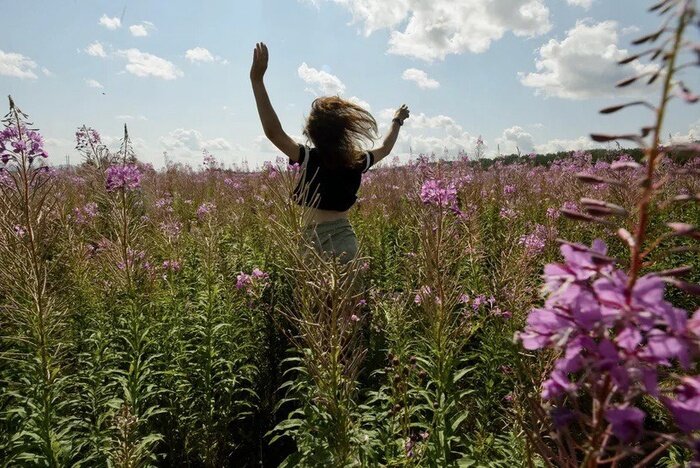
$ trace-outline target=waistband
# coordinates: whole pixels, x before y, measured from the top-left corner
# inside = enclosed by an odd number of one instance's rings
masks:
[[[309,224],[305,227],[305,231],[319,230],[323,230],[336,228],[343,227],[351,227],[351,225],[348,218],[339,218],[339,219],[317,223],[313,222]]]

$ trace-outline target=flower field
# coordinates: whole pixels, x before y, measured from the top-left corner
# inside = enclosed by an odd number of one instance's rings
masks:
[[[254,174],[223,170],[209,154],[201,171],[174,165],[158,172],[135,161],[126,135],[120,153],[109,153],[94,130],[83,128],[75,134],[84,165],[56,170],[34,164],[44,158],[40,135],[27,130],[20,138],[10,123],[3,134],[3,147],[25,154],[28,173],[3,171],[2,289],[1,452],[6,466],[144,466],[275,466],[285,460],[290,466],[420,466],[541,464],[525,432],[546,431],[527,405],[541,392],[545,400],[555,400],[575,385],[561,373],[538,385],[553,368],[576,372],[601,360],[594,352],[577,362],[557,360],[559,354],[530,352],[578,336],[578,347],[599,320],[616,321],[613,311],[599,317],[593,305],[578,323],[584,333],[548,319],[545,308],[527,318],[534,305],[542,303],[540,274],[547,263],[548,284],[562,280],[552,268],[564,268],[576,276],[614,279],[612,258],[625,259],[625,244],[608,225],[571,220],[589,198],[603,199],[632,214],[636,200],[629,195],[644,168],[623,152],[574,153],[552,161],[539,155],[510,162],[437,161],[424,157],[409,165],[375,168],[365,178],[351,220],[361,244],[361,257],[346,270],[324,259],[298,255],[305,212],[288,199],[298,171],[282,161]],[[700,216],[697,204],[678,202],[700,192],[699,159],[686,156],[665,158],[658,171],[667,181],[658,195],[659,210],[649,227],[650,238],[668,231],[665,222],[696,223]],[[698,312],[692,322],[678,315],[679,351],[654,351],[658,359],[639,369],[660,367],[658,385],[666,394],[676,366],[689,366],[698,328]],[[661,245],[676,252],[659,256],[657,270],[686,265],[696,267],[686,280],[697,282],[698,257],[688,236],[669,236]],[[644,400],[638,406],[646,428],[676,430],[660,403]],[[639,415],[618,410],[609,419],[621,441],[643,440],[640,427],[624,422]],[[686,315],[698,306],[692,295],[669,288],[665,298]],[[601,259],[592,263],[590,254],[564,244],[565,267],[560,266],[559,237],[594,246]],[[663,283],[650,279],[639,300],[663,300]],[[662,453],[669,465],[687,454],[679,443]],[[697,427],[697,408],[677,424]],[[632,351],[636,337],[632,330],[620,345]],[[616,183],[582,183],[582,174]]]
[[[654,123],[633,134],[590,136],[596,142],[632,141],[639,147],[482,159],[482,145],[449,161],[423,155],[406,165],[384,163],[366,173],[350,220],[359,240],[359,256],[343,266],[308,246],[303,233],[311,214],[289,197],[300,177],[299,166],[280,159],[253,173],[226,168],[205,150],[200,168],[171,164],[160,170],[138,161],[126,125],[119,149],[108,149],[97,130],[82,125],[75,133],[79,166],[54,167],[40,131],[11,99],[0,133],[0,465],[10,467],[274,466],[335,467],[587,467],[700,466],[700,285],[700,154],[697,142],[663,146],[661,136],[668,101],[675,96],[693,104],[700,98],[673,76],[696,62],[679,62],[688,52],[697,57],[697,45],[684,39],[684,31],[698,19],[692,0],[662,0],[649,9],[667,18],[660,31],[638,38],[634,44],[663,42],[646,52],[661,65],[617,85],[623,87],[650,74],[649,84],[661,77],[659,105],[639,100],[601,110],[605,115],[638,105],[653,109]]]

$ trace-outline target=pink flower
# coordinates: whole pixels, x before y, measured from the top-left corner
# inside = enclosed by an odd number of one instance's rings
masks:
[[[136,165],[130,164],[126,165],[122,165],[110,166],[106,171],[106,188],[108,192],[113,192],[118,190],[131,191],[140,188],[142,174]]]

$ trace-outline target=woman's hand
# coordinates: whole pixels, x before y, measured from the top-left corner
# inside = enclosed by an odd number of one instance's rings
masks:
[[[256,44],[253,55],[253,61],[250,72],[250,79],[253,81],[262,81],[264,75],[267,68],[268,62],[268,50],[266,45],[262,42]]]
[[[394,117],[396,120],[396,118],[400,119],[402,123],[405,119],[409,118],[409,116],[410,112],[408,108],[404,103],[395,113]]]

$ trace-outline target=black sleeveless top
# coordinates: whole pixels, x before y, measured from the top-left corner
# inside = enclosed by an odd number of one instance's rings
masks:
[[[316,148],[311,148],[299,144],[299,163],[301,167],[301,176],[292,196],[293,200],[300,205],[314,206],[319,209],[338,211],[346,211],[356,202],[362,176],[374,163],[374,155],[369,151],[365,153],[365,163],[363,167],[355,170],[345,168],[337,170],[332,170],[321,165],[321,156]],[[289,164],[293,163],[290,157]],[[318,204],[314,205],[317,200]]]

